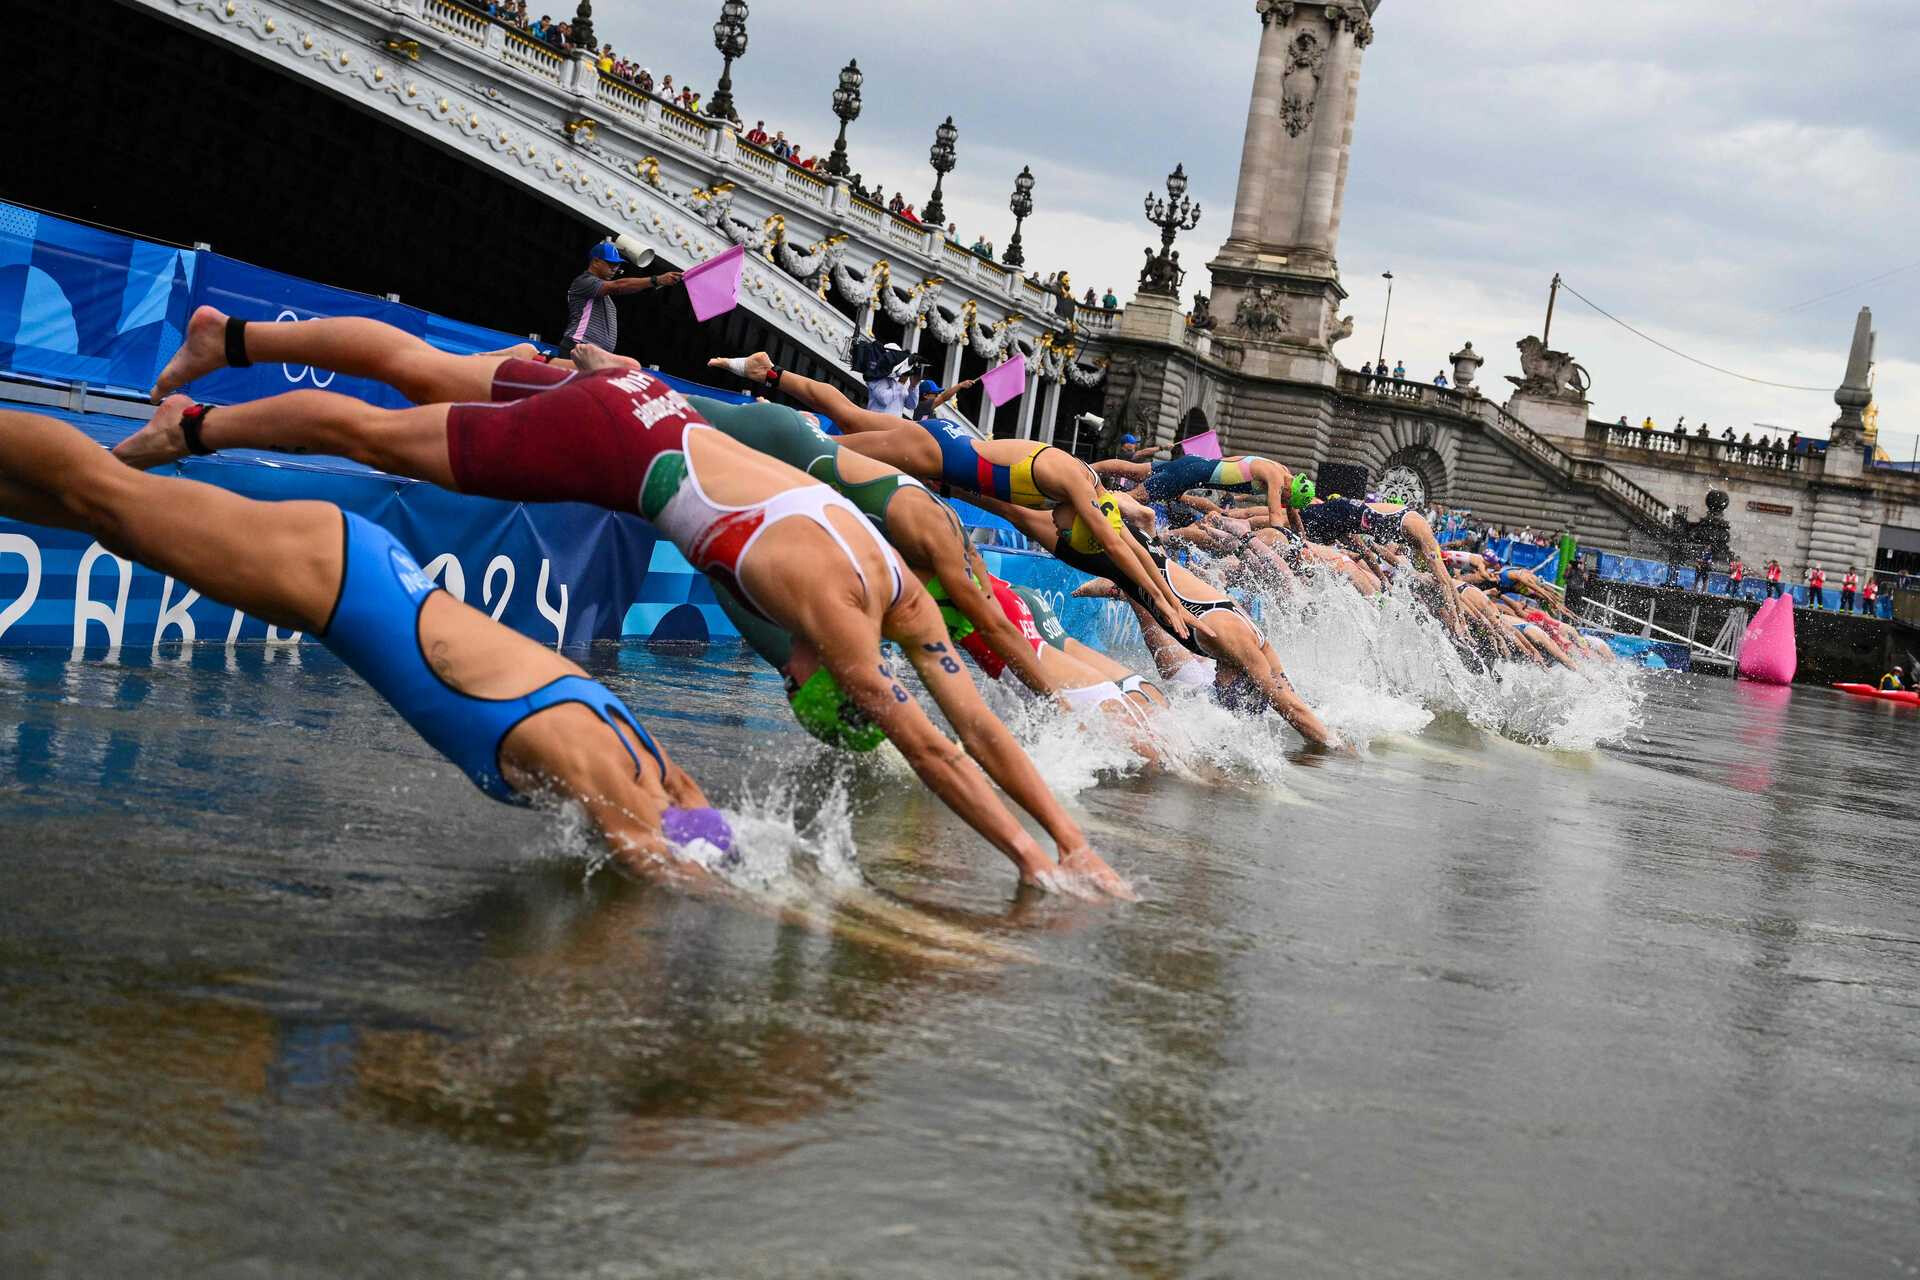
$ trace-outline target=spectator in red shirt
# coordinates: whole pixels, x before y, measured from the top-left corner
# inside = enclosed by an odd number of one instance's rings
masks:
[[[1870,576],[1865,585],[1863,596],[1863,612],[1870,617],[1878,617],[1878,591],[1877,580]]]
[[[1782,593],[1782,571],[1777,560],[1769,560],[1765,572],[1767,587],[1767,599],[1778,598]]]
[[[748,143],[760,147],[766,147],[769,142],[769,136],[764,128],[764,121],[758,121],[753,129],[749,131],[745,139]]]
[[[1825,578],[1824,572],[1818,565],[1809,569],[1808,580],[1808,601],[1811,608],[1824,609],[1823,595]]]
[[[1744,564],[1737,558],[1731,562],[1728,575],[1729,590],[1728,594],[1737,599],[1743,596]]]

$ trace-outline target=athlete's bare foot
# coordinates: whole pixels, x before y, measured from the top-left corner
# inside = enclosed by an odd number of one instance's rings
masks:
[[[225,334],[228,317],[213,306],[200,306],[189,319],[186,341],[164,368],[150,392],[150,401],[157,404],[195,379],[227,366],[225,348]]]
[[[765,382],[773,367],[773,363],[768,353],[760,352],[741,358],[714,358],[709,361],[708,368],[723,369],[752,382]]]
[[[1114,583],[1104,578],[1093,578],[1080,585],[1070,594],[1078,598],[1121,598],[1121,593]]]
[[[585,342],[576,344],[570,355],[574,364],[581,372],[592,373],[608,369],[637,369],[641,367],[638,360],[610,352]]]
[[[144,471],[182,459],[189,452],[181,425],[182,414],[195,403],[191,398],[183,395],[174,395],[164,399],[148,423],[112,449],[113,456],[128,465]]]

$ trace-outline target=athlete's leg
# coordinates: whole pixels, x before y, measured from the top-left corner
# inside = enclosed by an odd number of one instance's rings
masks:
[[[1241,672],[1258,687],[1269,705],[1312,745],[1329,748],[1339,746],[1338,741],[1294,690],[1270,648],[1263,646],[1252,625],[1237,612],[1223,611],[1214,615],[1213,655],[1219,664],[1219,679],[1225,683]]]
[[[78,432],[52,419],[0,411],[0,495],[22,491],[43,495],[38,504],[15,514],[28,519],[46,516],[49,501],[65,514],[57,523],[91,534],[113,553],[136,560],[205,594],[276,625],[310,631],[325,627],[340,586],[343,550],[342,520],[337,507],[321,502],[263,503],[195,482],[150,476],[123,466]]]
[[[856,405],[833,384],[810,379],[783,369],[775,389],[802,403],[812,410],[832,419],[845,433],[857,439],[858,433],[894,431],[906,422],[897,415],[884,414]],[[714,358],[709,360],[709,368],[726,370],[750,382],[765,384],[774,365],[767,353],[762,352],[741,358]]]
[[[438,350],[420,338],[385,323],[368,318],[340,317],[285,323],[251,322],[244,328],[243,349],[250,362],[297,364],[386,383],[418,405],[490,400],[493,374],[506,358],[503,354],[460,356]],[[227,366],[228,316],[211,306],[198,307],[189,323],[186,342],[164,369],[151,392],[156,403],[201,376]]]
[[[309,453],[344,456],[379,470],[423,480],[451,489],[456,488],[449,458],[447,435],[448,404],[429,405],[403,410],[383,410],[344,395],[319,391],[298,391],[244,404],[209,409],[200,436],[207,449],[249,448],[300,454]],[[181,459],[189,454],[181,420],[192,401],[177,395],[164,401],[148,425],[115,448],[115,455],[130,466],[149,468]]]

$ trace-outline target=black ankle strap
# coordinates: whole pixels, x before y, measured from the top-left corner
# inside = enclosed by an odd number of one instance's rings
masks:
[[[227,365],[234,368],[250,368],[253,362],[247,356],[245,338],[246,321],[230,316],[226,321],[225,334],[225,352]]]
[[[181,427],[184,440],[190,453],[197,456],[208,456],[217,451],[204,445],[202,434],[205,420],[211,406],[196,403],[182,414]]]

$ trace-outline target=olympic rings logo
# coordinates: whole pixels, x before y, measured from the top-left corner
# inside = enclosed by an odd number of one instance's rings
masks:
[[[299,372],[295,373],[296,366],[289,364],[282,364],[283,373],[289,383],[296,385],[304,381],[310,382],[316,388],[323,389],[329,387],[338,375],[335,371],[325,371],[323,380],[322,371],[306,365],[297,366]],[[283,308],[275,318],[274,323],[297,322],[302,318],[292,310]]]

